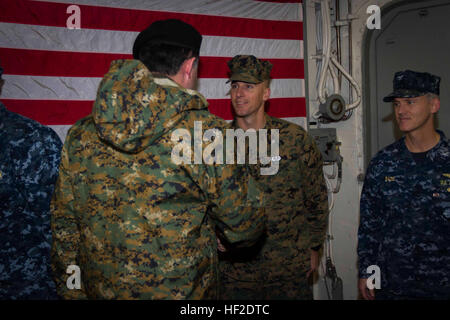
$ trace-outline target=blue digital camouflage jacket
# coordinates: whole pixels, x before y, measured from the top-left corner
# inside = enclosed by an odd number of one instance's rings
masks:
[[[27,118],[9,111],[0,102],[0,277],[0,299],[51,299],[56,297],[55,288],[50,271],[50,255],[51,237],[49,205],[58,173],[62,144],[58,136],[53,130]]]
[[[428,152],[424,161],[416,162],[407,148],[403,138],[383,149],[373,158],[368,167],[360,203],[360,224],[358,234],[359,278],[368,278],[371,274],[366,272],[370,265],[378,265],[381,272],[381,288],[400,296],[431,298],[450,298],[450,163],[450,153],[449,142],[442,131],[438,131],[441,137],[439,143]]]

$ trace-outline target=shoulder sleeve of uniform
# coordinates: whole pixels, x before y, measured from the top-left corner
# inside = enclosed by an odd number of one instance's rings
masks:
[[[44,127],[42,131],[42,140],[44,144],[42,154],[45,159],[47,163],[46,168],[49,174],[49,183],[53,186],[56,181],[58,175],[61,153],[62,147],[63,145],[58,135],[50,128]]]
[[[382,159],[388,154],[380,152],[371,161],[367,169],[360,202],[360,221],[358,231],[358,245],[357,249],[359,260],[359,278],[366,278],[371,275],[366,273],[368,266],[377,264],[377,260],[382,224],[382,213],[381,206],[382,200],[380,197],[380,169],[383,165]]]
[[[61,143],[54,131],[41,125],[35,121],[12,113],[7,113],[8,131],[4,133],[8,143],[8,147],[11,158],[7,159],[13,163],[10,173],[15,185],[9,189],[10,196],[13,201],[8,202],[16,207],[10,206],[18,215],[13,219],[17,220],[20,215],[22,222],[15,237],[19,242],[10,244],[21,249],[25,248],[34,254],[28,257],[22,256],[15,259],[20,273],[25,277],[33,277],[39,285],[32,289],[34,295],[53,288],[51,279],[50,272],[42,272],[38,275],[32,275],[32,270],[26,266],[34,264],[42,265],[42,270],[49,270],[51,236],[50,223],[50,202],[58,171],[59,160],[61,149]],[[30,294],[27,288],[23,293]]]
[[[67,280],[70,275],[66,273],[68,267],[72,265],[77,265],[79,252],[80,232],[77,221],[78,214],[76,208],[73,191],[74,185],[71,159],[71,150],[78,142],[79,127],[75,126],[70,129],[64,144],[61,155],[61,161],[59,169],[59,174],[51,202],[51,207],[52,247],[51,251],[52,263],[52,269],[58,294],[65,299],[85,299],[86,295],[84,290],[83,283],[81,290],[72,290],[68,289],[66,284]]]
[[[321,154],[316,145],[315,141],[307,132],[300,128],[298,135],[297,143],[300,154],[300,168],[302,175],[303,190],[305,198],[305,204],[307,212],[308,230],[310,241],[309,248],[321,246],[325,239],[328,220],[328,195],[323,173],[323,162]]]

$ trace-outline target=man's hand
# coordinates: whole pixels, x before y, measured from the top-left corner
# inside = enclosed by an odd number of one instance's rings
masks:
[[[219,237],[217,237],[217,247],[220,252],[224,252],[228,251],[226,249],[221,242]]]
[[[318,270],[319,264],[319,251],[311,250],[310,248],[311,259],[310,264],[310,269],[307,274],[307,278],[308,278]]]
[[[362,296],[365,300],[374,300],[375,298],[375,293],[374,289],[369,289],[367,286],[367,279],[360,278],[358,283],[358,287],[360,292]]]

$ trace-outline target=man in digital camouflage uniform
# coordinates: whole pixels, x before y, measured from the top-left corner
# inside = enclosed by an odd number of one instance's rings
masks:
[[[136,60],[120,60],[112,62],[110,69],[101,82],[91,115],[77,122],[70,130],[63,149],[61,171],[53,201],[53,264],[59,293],[66,298],[137,299],[206,299],[218,297],[218,270],[217,245],[215,233],[217,227],[233,243],[253,243],[262,233],[265,225],[262,204],[263,199],[242,166],[213,164],[176,163],[172,157],[174,147],[182,141],[192,151],[192,141],[174,134],[176,129],[185,130],[194,138],[194,121],[198,121],[204,130],[215,128],[222,130],[227,123],[208,112],[208,104],[204,97],[194,90],[202,36],[191,26],[179,20],[165,20],[155,22],[137,36],[132,53]],[[66,268],[71,264],[81,267],[81,290],[68,290]]]
[[[399,129],[404,133],[404,137],[383,149],[372,159],[367,170],[360,205],[360,224],[358,233],[359,277],[359,289],[364,299],[450,299],[450,152],[449,143],[443,132],[435,129],[434,118],[440,107],[439,90],[440,78],[434,75],[407,70],[396,73],[394,77],[394,92],[384,98],[385,102],[393,102],[394,111]],[[372,265],[380,267],[381,290],[368,289],[367,280],[372,274],[367,272],[367,268]]]
[[[270,62],[260,60],[253,56],[238,55],[228,62],[231,73],[231,99],[235,115],[234,121],[230,124],[230,128],[255,129],[279,130],[279,158],[273,157],[271,162],[278,161],[278,171],[270,175],[262,175],[260,162],[253,173],[259,186],[264,192],[267,221],[267,234],[254,246],[247,249],[237,249],[222,240],[225,252],[221,253],[222,299],[313,299],[312,291],[307,278],[317,269],[319,261],[318,251],[324,240],[326,231],[328,211],[327,191],[323,175],[322,158],[313,138],[301,127],[292,123],[269,116],[265,113],[264,105],[270,96],[270,73],[272,66]],[[273,137],[268,133],[268,146]]]
[[[42,125],[37,122],[10,111],[0,101],[0,299],[10,300],[14,299],[52,299],[57,298],[55,285],[52,278],[50,264],[51,231],[50,226],[50,202],[57,176],[62,144],[56,133],[51,129]],[[2,77],[3,70],[0,66],[0,94],[4,83]]]

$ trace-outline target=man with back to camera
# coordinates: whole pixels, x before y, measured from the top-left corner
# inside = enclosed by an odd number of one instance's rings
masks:
[[[190,146],[191,141],[173,134],[178,129],[185,129],[194,137],[194,122],[202,123],[203,130],[214,128],[222,129],[227,123],[208,112],[206,99],[194,90],[202,36],[190,25],[179,20],[170,19],[154,22],[137,36],[133,48],[133,55],[136,60],[115,60],[100,84],[96,101],[91,115],[77,122],[70,130],[63,149],[61,171],[52,203],[54,241],[52,251],[53,264],[58,291],[64,298],[123,299],[204,299],[217,298],[217,248],[215,228],[219,228],[231,242],[242,244],[254,242],[263,231],[264,225],[263,211],[259,207],[263,199],[243,167],[233,165],[176,163],[171,156],[174,146],[182,141]],[[79,265],[81,272],[81,290],[71,290],[66,287],[68,265]]]
[[[270,74],[272,66],[270,62],[261,60],[251,55],[238,55],[229,61],[231,88],[230,93],[235,118],[229,127],[235,129],[268,129],[268,141],[275,138],[270,136],[273,128],[279,131],[279,159],[271,159],[278,162],[278,171],[268,175],[261,175],[261,162],[257,166],[257,170],[253,171],[257,184],[264,193],[267,222],[267,232],[256,245],[249,248],[237,249],[225,242],[218,246],[222,250],[220,263],[221,279],[221,299],[302,299],[309,300],[314,297],[308,279],[319,266],[319,250],[324,240],[326,231],[328,211],[327,191],[323,175],[322,158],[313,138],[301,127],[292,123],[266,115],[264,107],[265,103],[270,97]],[[266,166],[273,167],[273,163]]]
[[[383,149],[372,159],[367,170],[360,203],[360,224],[358,234],[359,276],[359,289],[363,298],[367,300],[438,299],[450,299],[450,250],[450,152],[449,143],[443,132],[435,129],[434,118],[440,107],[439,91],[440,77],[431,74],[407,70],[396,73],[394,77],[394,91],[382,100],[386,102],[392,102],[397,124],[405,136]],[[368,289],[367,280],[372,274],[366,271],[371,265],[378,266],[381,274],[381,290]]]
[[[57,134],[51,129],[33,120],[10,111],[0,101],[0,256],[0,300],[24,300],[35,299],[44,300],[57,298],[55,285],[52,278],[50,263],[51,232],[50,225],[50,201],[58,174],[58,169],[62,144]],[[0,95],[4,84],[2,77],[3,70],[0,66]]]

